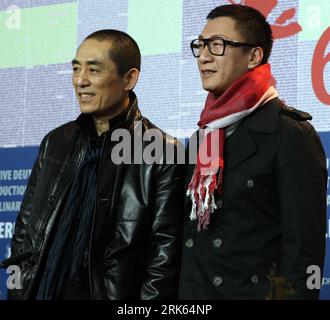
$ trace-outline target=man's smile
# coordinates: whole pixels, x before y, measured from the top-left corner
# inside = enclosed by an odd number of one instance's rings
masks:
[[[79,99],[79,100],[84,102],[87,101],[85,102],[92,100],[95,96],[95,94],[93,93],[78,93]]]
[[[200,71],[202,75],[206,77],[209,76],[213,75],[217,72],[215,70],[209,69],[203,69]]]

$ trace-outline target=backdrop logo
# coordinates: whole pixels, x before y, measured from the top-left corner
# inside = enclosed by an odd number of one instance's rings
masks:
[[[278,39],[285,38],[292,36],[303,30],[298,22],[292,22],[285,24],[290,20],[294,18],[296,14],[296,8],[291,8],[286,10],[276,19],[274,24],[270,24],[272,29],[274,39]],[[241,0],[243,1],[227,0],[233,4],[238,4],[240,3],[247,6],[253,7],[259,11],[267,18],[276,6],[277,6],[278,2],[277,0],[259,1],[261,0]],[[271,81],[275,86],[276,80],[272,75]]]
[[[284,11],[276,20],[274,24],[271,24],[274,39],[286,38],[296,34],[302,30],[301,25],[297,22],[293,22],[286,24],[289,20],[294,18],[296,14],[296,8],[291,8]],[[277,6],[279,0],[270,0],[266,1],[254,0],[242,0],[241,3],[242,4],[253,7],[259,11],[267,18],[275,7]],[[227,0],[233,4],[238,4],[240,1],[231,0]]]
[[[326,66],[330,61],[330,53],[326,54],[327,48],[330,42],[330,27],[325,30],[316,46],[313,58],[312,65],[312,82],[315,93],[317,97],[321,102],[325,104],[330,105],[330,95],[327,90],[325,83],[324,73]]]
[[[324,32],[316,45],[312,61],[311,78],[314,91],[316,96],[322,104],[330,105],[330,95],[327,90],[325,83],[325,79],[324,75],[327,64],[330,62],[330,53],[326,54],[327,48],[330,41],[330,27],[324,31]],[[291,8],[286,10],[276,19],[274,24],[271,24],[274,39],[286,38],[298,33],[303,30],[298,22],[294,22],[286,23],[295,17],[296,13],[296,8]],[[270,0],[266,1],[254,0],[243,0],[241,1],[229,0],[227,1],[233,4],[242,4],[253,7],[258,10],[267,18],[278,3],[278,0]],[[316,13],[315,6],[312,7],[310,24],[314,24],[320,23],[319,17]],[[275,79],[272,80],[276,83]]]

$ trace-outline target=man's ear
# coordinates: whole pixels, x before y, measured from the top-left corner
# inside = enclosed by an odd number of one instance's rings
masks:
[[[134,68],[131,68],[124,76],[124,81],[125,87],[123,88],[127,91],[133,90],[138,80],[139,74],[140,73],[138,69]]]
[[[263,49],[260,47],[256,47],[251,50],[249,60],[248,69],[252,69],[258,66],[261,62],[263,58]]]

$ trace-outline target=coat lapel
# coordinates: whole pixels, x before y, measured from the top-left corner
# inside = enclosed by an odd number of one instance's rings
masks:
[[[245,128],[244,124],[240,124],[230,138],[226,139],[224,154],[225,164],[225,171],[229,172],[234,169],[237,165],[245,160],[251,156],[256,152],[257,148],[255,143],[249,131]]]
[[[279,106],[280,100],[275,99],[270,101],[242,121],[233,134],[226,140],[225,147],[225,171],[229,172],[242,162],[252,156],[257,150],[257,146],[253,138],[254,133],[270,134],[275,132],[276,130],[280,108]]]

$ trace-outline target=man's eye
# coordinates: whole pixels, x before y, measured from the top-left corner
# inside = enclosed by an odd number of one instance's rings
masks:
[[[97,73],[100,71],[97,69],[92,68],[91,70],[90,68],[90,72],[93,73]]]

